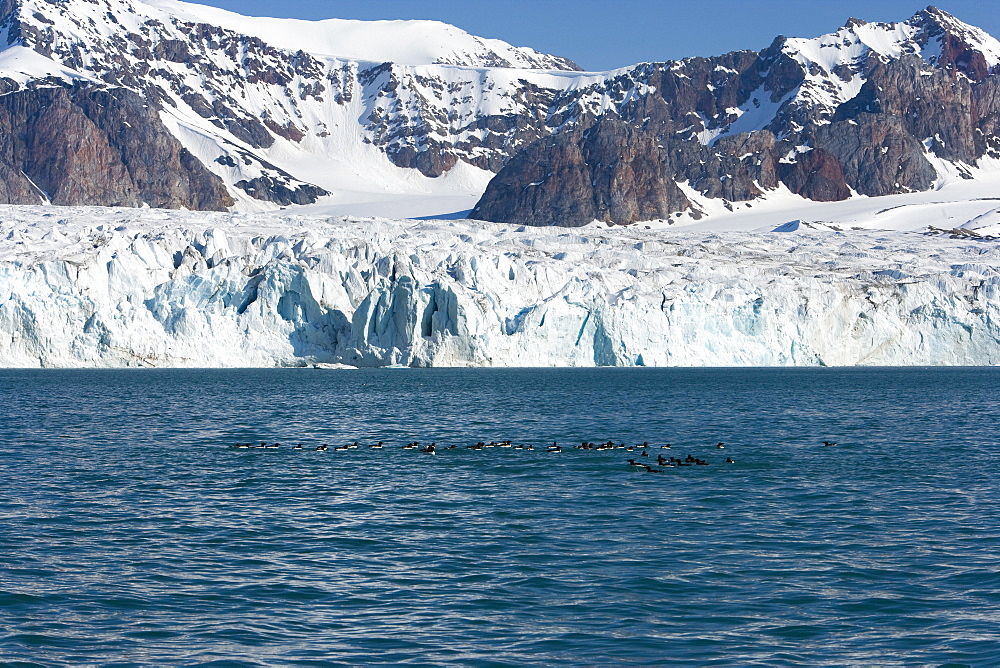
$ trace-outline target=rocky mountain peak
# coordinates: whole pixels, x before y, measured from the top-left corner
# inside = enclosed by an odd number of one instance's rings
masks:
[[[498,221],[524,220],[540,224],[582,225],[595,220],[622,224],[642,220],[637,212],[659,211],[661,220],[684,209],[695,216],[710,200],[722,200],[726,207],[764,197],[780,189],[817,201],[841,200],[857,194],[876,196],[930,189],[945,168],[966,175],[985,158],[1000,158],[1000,76],[1000,43],[986,33],[932,7],[901,23],[873,23],[852,19],[835,32],[815,38],[779,38],[759,54],[737,54],[665,64],[657,73],[645,73],[642,80],[662,93],[633,108],[616,110],[617,119],[642,122],[633,133],[621,134],[613,124],[599,134],[604,137],[623,136],[620,146],[588,141],[588,135],[568,135],[560,142],[540,141],[508,163],[489,186],[472,215]],[[620,175],[639,152],[643,162],[660,165],[626,188]],[[615,123],[608,115],[594,121],[595,128]],[[615,207],[594,207],[590,202],[615,201]],[[663,196],[674,186],[681,188],[682,196]],[[564,156],[570,167],[551,158],[552,154]],[[553,212],[577,212],[576,216],[549,215]],[[573,196],[587,205],[564,201]]]
[[[950,14],[932,5],[914,15],[907,23],[916,29],[915,41],[920,45],[923,58],[930,64],[943,69],[959,72],[976,81],[982,81],[992,73],[1000,72],[1000,42],[984,31],[961,21]]]
[[[980,29],[964,22],[948,12],[930,4],[925,8],[915,13],[913,17],[907,20],[909,24],[923,28],[926,27],[955,34],[977,34],[980,40],[988,34]]]
[[[138,93],[159,111],[168,131],[205,167],[223,181],[242,207],[257,208],[311,203],[343,184],[329,174],[347,174],[354,188],[386,180],[394,165],[417,170],[426,177],[439,177],[463,160],[485,172],[498,170],[517,146],[538,138],[545,131],[536,124],[516,120],[539,96],[531,92],[532,81],[551,79],[549,72],[580,70],[572,61],[496,40],[479,38],[447,24],[429,21],[298,21],[252,18],[176,0],[19,0],[0,0],[6,17],[0,23],[0,32],[7,37],[8,59],[0,59],[0,89],[10,91],[85,81],[96,87],[118,87]],[[474,175],[471,181],[485,183],[487,177]],[[353,178],[359,164],[368,170]]]

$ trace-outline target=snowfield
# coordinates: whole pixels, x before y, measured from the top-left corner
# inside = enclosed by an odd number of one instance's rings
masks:
[[[1000,245],[988,233],[999,221],[997,200],[953,202],[968,229],[948,232],[929,230],[921,218],[930,210],[930,224],[955,220],[925,206],[909,206],[905,222],[898,214],[893,224],[913,231],[853,229],[852,219],[814,223],[800,213],[795,221],[772,214],[766,227],[752,229],[736,214],[728,231],[717,231],[721,218],[682,228],[529,228],[463,220],[442,221],[94,208],[0,207],[0,365],[8,367],[255,366],[346,364],[354,366],[829,365],[986,365],[1000,362]],[[868,199],[870,220],[885,207],[880,200]],[[857,199],[849,215],[862,219]]]

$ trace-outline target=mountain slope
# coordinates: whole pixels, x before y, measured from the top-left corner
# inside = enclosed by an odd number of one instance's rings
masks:
[[[156,115],[137,93],[123,89],[101,89],[78,84],[69,86],[16,91],[0,96],[0,134],[3,138],[2,180],[8,202],[24,204],[42,202],[60,205],[89,204],[93,205],[224,210],[234,203],[220,179],[213,175],[163,127]]]
[[[474,36],[435,22],[294,22],[250,19],[185,3],[163,2],[148,4],[131,0],[69,0],[56,4],[40,0],[7,0],[0,5],[0,31],[10,51],[34,53],[29,68],[12,63],[0,71],[0,79],[7,90],[34,89],[77,81],[96,87],[121,87],[138,93],[158,110],[166,128],[230,189],[230,193],[246,207],[261,201],[279,205],[307,203],[343,185],[392,189],[411,180],[410,169],[434,178],[451,169],[461,157],[480,169],[498,169],[506,157],[505,141],[480,149],[480,137],[492,134],[475,126],[486,118],[502,115],[513,129],[522,110],[510,101],[521,95],[510,83],[524,74],[557,79],[560,73],[579,69],[568,61]],[[375,62],[285,48],[301,36],[303,44],[328,51],[338,45]],[[206,13],[233,28],[206,23],[197,15]],[[385,56],[400,57],[412,64],[402,65],[378,60]],[[250,28],[280,43],[275,46],[250,33]],[[485,172],[473,181],[479,189],[489,179]],[[429,35],[433,45],[413,42]],[[528,139],[537,138],[538,130],[528,129]],[[555,73],[523,69],[545,67]]]
[[[901,23],[869,24],[853,19],[836,32],[814,39],[779,38],[767,49],[663,63],[647,63],[604,73],[580,73],[570,61],[470,35],[446,24],[422,21],[359,22],[258,19],[173,0],[0,0],[0,91],[42,105],[46,89],[102,91],[119,101],[135,93],[151,111],[140,134],[174,137],[178,182],[157,195],[134,182],[125,198],[110,180],[103,198],[95,184],[78,190],[92,194],[60,203],[120,203],[255,210],[320,203],[337,207],[399,195],[447,195],[456,201],[480,194],[498,172],[474,214],[486,219],[579,226],[595,219],[624,223],[649,217],[694,218],[718,204],[733,209],[788,191],[804,199],[827,200],[925,190],[952,173],[972,175],[1000,153],[998,141],[1000,42],[932,7]],[[0,164],[9,202],[57,201],[38,189],[31,165],[45,163],[46,155],[32,148],[64,141],[57,133],[29,144],[0,136]],[[134,149],[113,132],[103,139],[123,165],[107,174],[135,171]],[[10,116],[9,125],[15,135],[34,132],[31,118]],[[539,165],[552,163],[553,150],[572,162],[541,173]]]
[[[438,21],[421,20],[369,21],[334,19],[315,21],[250,17],[212,7],[173,0],[146,0],[145,4],[168,15],[192,22],[213,25],[238,34],[256,37],[270,46],[292,52],[302,51],[319,56],[331,56],[339,59],[377,63],[390,62],[400,65],[452,65],[476,68],[512,68],[574,71],[581,68],[567,59],[541,53],[526,47],[514,47],[500,40],[476,37],[458,28]]]
[[[968,177],[1000,156],[997,128],[1000,42],[932,6],[902,24],[867,24],[854,18],[835,33],[812,40],[779,38],[765,51],[651,66],[640,75],[649,88],[660,91],[636,100],[634,107],[595,120],[592,126],[536,143],[498,173],[471,216],[501,222],[525,222],[542,225],[584,225],[596,219],[620,224],[642,220],[654,209],[657,219],[700,210],[692,199],[721,199],[728,205],[768,198],[768,194],[788,191],[814,201],[840,200],[857,194],[871,196],[926,190],[955,169]],[[642,173],[637,187],[623,188],[619,173],[623,154],[612,141],[604,151],[589,150],[594,135],[622,134],[621,122],[630,125],[629,134],[641,134],[645,154],[630,159],[660,165],[665,174]],[[688,195],[650,201],[645,194],[676,188],[687,189]],[[579,214],[568,218],[563,212],[575,208]]]

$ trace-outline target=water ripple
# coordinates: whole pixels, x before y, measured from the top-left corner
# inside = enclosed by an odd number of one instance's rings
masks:
[[[991,369],[831,370],[606,370],[240,371],[0,372],[0,550],[0,658],[12,665],[355,665],[364,663],[605,665],[663,663],[690,665],[998,664],[1000,640],[995,611],[1000,605],[1000,495],[992,477],[999,458],[992,422],[1000,400],[1000,372]],[[640,453],[571,450],[573,443],[608,440],[652,443],[651,457],[696,455],[713,463],[651,474],[631,472],[623,461]],[[504,437],[537,449],[443,450],[434,458],[400,450],[409,439],[458,446]],[[386,440],[386,449],[315,452],[313,446]],[[232,450],[233,442],[278,442],[279,450]],[[562,454],[543,452],[553,440],[568,446]]]

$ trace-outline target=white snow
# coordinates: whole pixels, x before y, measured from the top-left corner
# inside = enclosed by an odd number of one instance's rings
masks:
[[[781,107],[795,95],[795,91],[776,101],[772,101],[770,93],[761,86],[752,93],[747,101],[738,108],[728,109],[727,112],[738,117],[725,127],[714,130],[706,130],[698,134],[699,141],[706,145],[712,145],[720,138],[724,136],[757,131],[765,128],[770,124]]]
[[[93,79],[84,74],[63,66],[30,49],[16,45],[10,46],[0,52],[0,76],[8,77],[20,84],[50,77],[68,81]]]
[[[833,33],[810,39],[798,38],[791,38],[787,40],[784,48],[785,52],[807,67],[814,64],[822,68],[827,72],[832,72],[837,65],[856,63],[871,51],[890,59],[897,59],[904,53],[916,51],[912,41],[918,29],[908,23],[874,23],[846,26]]]
[[[377,63],[390,62],[402,65],[452,64],[473,67],[495,67],[498,59],[505,60],[507,68],[548,69],[553,66],[550,58],[530,48],[513,46],[500,40],[477,37],[446,23],[429,20],[403,20],[369,21],[334,19],[315,21],[246,16],[209,6],[172,0],[144,0],[144,4],[176,17],[219,26],[239,33],[257,37],[276,48],[344,59]]]
[[[750,202],[728,202],[706,198],[685,183],[679,185],[685,194],[706,217],[697,218],[688,212],[671,220],[647,223],[654,228],[681,227],[706,231],[766,231],[793,220],[798,220],[811,227],[820,226],[841,229],[915,231],[931,226],[944,229],[962,227],[1000,205],[1000,171],[994,161],[983,160],[981,168],[967,167],[965,172],[974,178],[962,178],[957,170],[940,178],[933,190],[872,198],[856,195],[849,199],[836,202],[814,202],[793,194],[783,186],[766,193],[764,198]],[[992,234],[1000,232],[1000,228],[984,227],[982,232]]]

